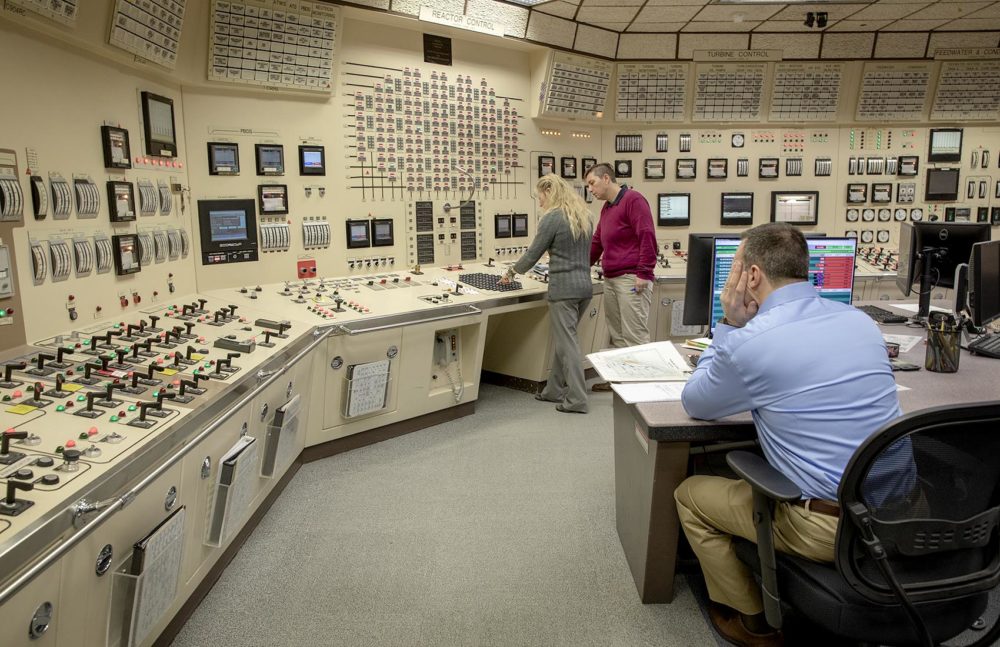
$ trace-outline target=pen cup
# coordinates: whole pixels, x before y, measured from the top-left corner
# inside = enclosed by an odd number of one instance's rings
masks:
[[[925,367],[928,371],[944,373],[956,373],[959,367],[961,334],[961,329],[947,329],[943,330],[928,328],[925,361]]]
[[[887,352],[889,358],[898,358],[900,350],[900,344],[892,342],[886,342],[886,346]]]

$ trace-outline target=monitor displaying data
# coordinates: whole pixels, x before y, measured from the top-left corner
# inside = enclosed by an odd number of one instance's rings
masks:
[[[688,226],[690,223],[690,194],[686,193],[662,193],[658,195],[658,226]]]
[[[854,271],[857,241],[853,238],[829,238],[821,237],[807,239],[810,258],[809,271],[809,280],[822,297],[848,304],[852,302]],[[728,279],[735,255],[741,241],[739,238],[720,238],[715,238],[714,245],[712,272],[712,300],[710,325],[713,331],[724,315],[721,300],[722,291]]]

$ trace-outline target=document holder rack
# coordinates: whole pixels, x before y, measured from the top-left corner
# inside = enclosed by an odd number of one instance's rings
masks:
[[[183,552],[185,507],[181,505],[153,530],[134,545],[132,555],[115,571],[108,620],[109,646],[132,647],[145,643],[166,612],[170,609],[176,594]]]
[[[282,474],[294,459],[297,448],[296,440],[298,435],[299,421],[299,416],[301,409],[301,396],[297,394],[283,405],[277,408],[272,422],[268,425],[265,438],[263,457],[261,465],[261,476],[271,478],[276,474]]]
[[[219,476],[213,495],[213,503],[207,526],[206,544],[215,547],[221,547],[228,543],[242,525],[249,511],[249,505],[256,492],[259,478],[259,445],[253,437],[243,436],[219,461]]]
[[[345,390],[343,412],[343,418],[352,418],[376,412],[386,408],[390,381],[390,360],[387,359],[363,364],[349,365],[345,382]]]

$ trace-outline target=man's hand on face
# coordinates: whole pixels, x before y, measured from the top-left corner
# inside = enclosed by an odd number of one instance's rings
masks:
[[[721,296],[721,302],[724,312],[726,323],[735,327],[742,327],[755,316],[758,310],[758,304],[747,291],[748,274],[742,261],[738,260],[733,263],[730,274]]]
[[[652,281],[646,280],[636,276],[634,287],[635,294],[643,294],[647,290],[652,288]]]

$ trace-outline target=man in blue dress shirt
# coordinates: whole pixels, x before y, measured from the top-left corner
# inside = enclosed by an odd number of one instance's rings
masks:
[[[840,514],[836,495],[845,467],[857,448],[876,430],[901,415],[894,379],[880,331],[866,314],[848,305],[821,298],[808,279],[809,255],[805,238],[795,227],[782,223],[770,223],[745,231],[721,299],[725,316],[717,327],[712,345],[703,355],[682,394],[683,407],[695,419],[716,419],[751,410],[763,452],[770,464],[802,488],[802,502],[781,504],[775,509],[775,549],[819,561],[833,562],[835,534]],[[744,481],[710,476],[691,476],[675,492],[680,520],[704,573],[711,601],[710,616],[717,630],[734,645],[780,645],[781,636],[765,625],[760,591],[748,568],[736,557],[732,544],[733,535],[755,541],[751,489]],[[901,489],[913,484],[906,475],[898,476]]]

